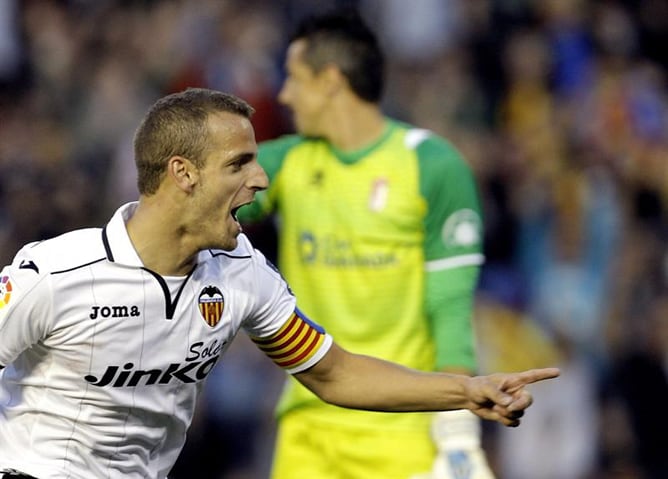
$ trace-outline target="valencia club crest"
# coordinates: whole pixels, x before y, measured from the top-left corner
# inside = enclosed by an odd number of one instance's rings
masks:
[[[220,320],[221,319],[224,307],[224,299],[221,291],[217,287],[209,285],[204,288],[200,293],[198,299],[198,304],[200,312],[203,318],[210,327],[215,327]]]

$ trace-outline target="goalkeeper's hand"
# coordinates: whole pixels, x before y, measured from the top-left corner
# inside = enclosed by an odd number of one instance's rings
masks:
[[[455,410],[436,413],[432,422],[431,435],[437,449],[437,455],[431,473],[428,477],[432,479],[494,479],[481,446],[481,428],[480,419],[469,410]]]

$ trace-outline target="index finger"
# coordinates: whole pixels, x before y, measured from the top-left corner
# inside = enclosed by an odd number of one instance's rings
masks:
[[[560,370],[557,368],[542,368],[538,369],[534,369],[528,370],[514,374],[509,380],[506,385],[506,390],[521,388],[525,385],[544,380],[555,378],[560,375]]]

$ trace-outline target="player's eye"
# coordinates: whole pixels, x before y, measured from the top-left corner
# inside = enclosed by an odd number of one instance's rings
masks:
[[[233,172],[239,172],[243,167],[245,165],[253,160],[254,156],[249,154],[250,155],[243,155],[238,158],[232,162],[230,164],[231,167]]]

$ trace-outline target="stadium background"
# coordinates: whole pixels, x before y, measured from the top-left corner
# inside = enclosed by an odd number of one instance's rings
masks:
[[[79,227],[102,224],[119,203],[136,198],[131,146],[133,132],[145,110],[157,97],[190,86],[204,86],[238,93],[258,109],[254,121],[259,141],[290,131],[289,116],[274,101],[282,79],[282,56],[291,27],[303,14],[337,4],[358,4],[381,37],[390,59],[385,111],[394,116],[429,128],[451,139],[463,152],[477,174],[483,200],[486,225],[486,257],[475,313],[483,371],[559,364],[563,378],[533,388],[537,400],[520,429],[507,430],[486,424],[485,441],[500,479],[668,478],[666,446],[668,390],[668,83],[668,1],[662,0],[364,0],[343,2],[295,0],[112,1],[108,0],[0,0],[0,260],[6,264],[21,244]],[[241,337],[210,381],[187,446],[171,479],[204,478],[266,478],[274,426],[271,410],[281,384],[281,373]],[[258,246],[272,256],[275,249],[271,223],[249,231]]]

